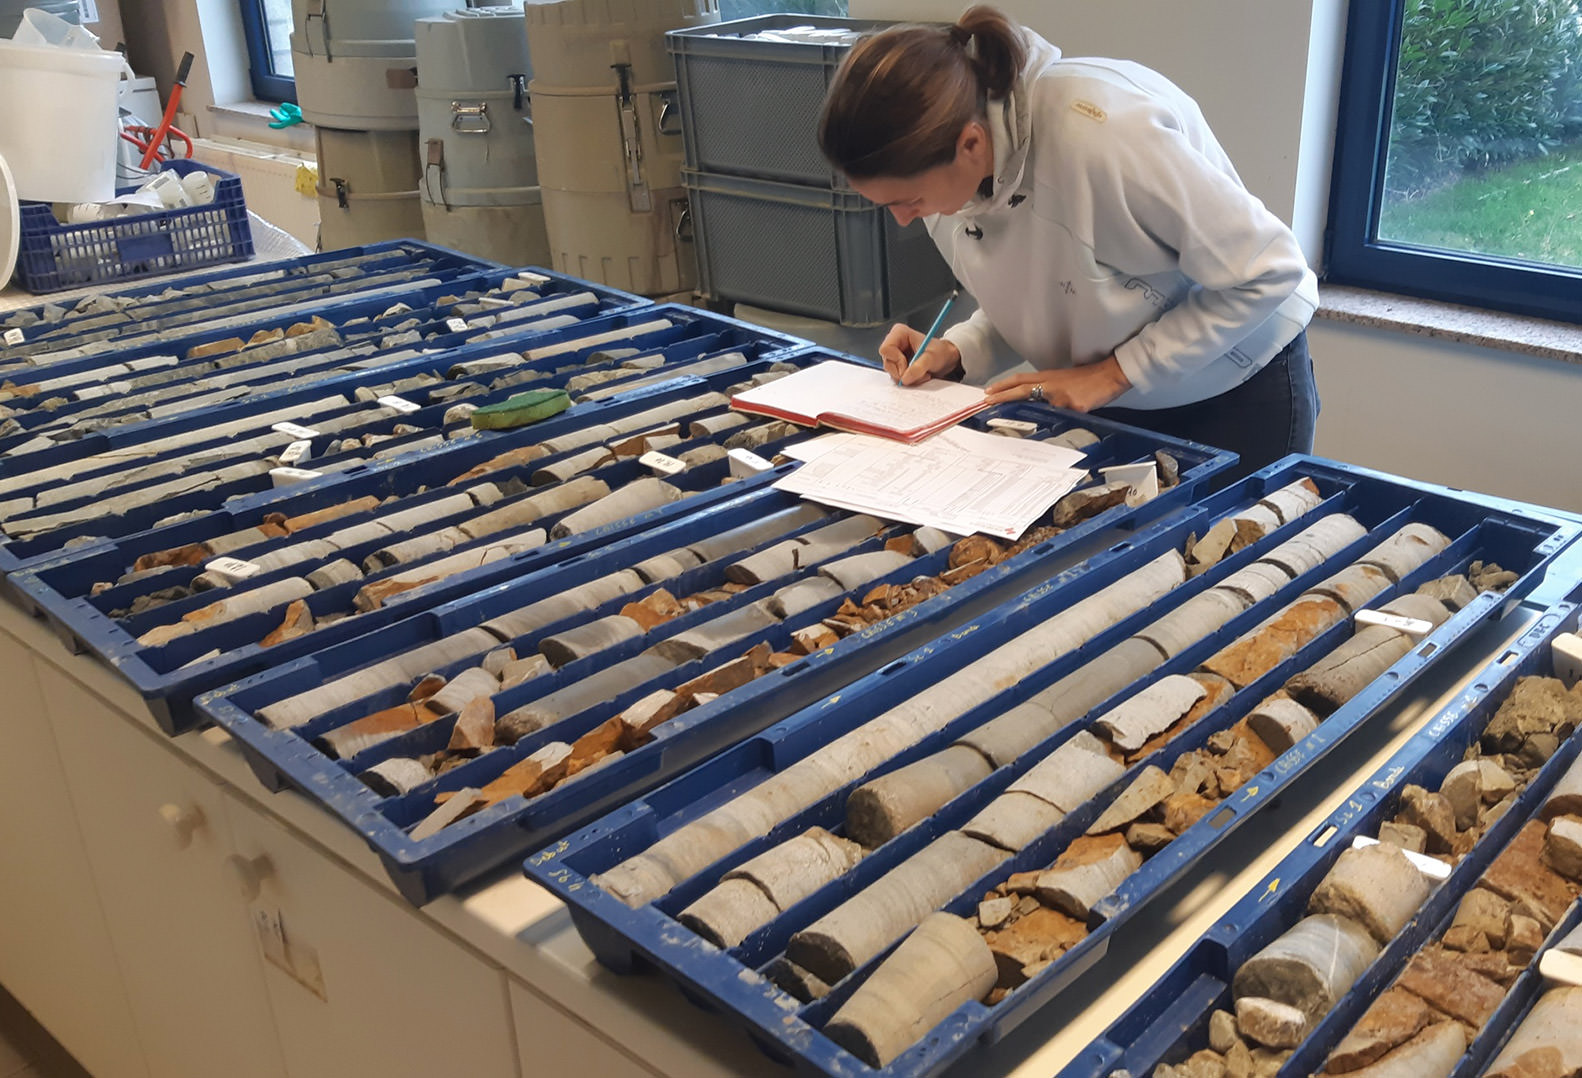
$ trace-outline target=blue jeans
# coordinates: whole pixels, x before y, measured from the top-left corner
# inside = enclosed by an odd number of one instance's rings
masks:
[[[1244,383],[1216,397],[1174,408],[1152,410],[1112,408],[1094,410],[1097,416],[1238,453],[1240,462],[1210,482],[1209,489],[1219,489],[1292,452],[1311,453],[1320,405],[1305,330]]]

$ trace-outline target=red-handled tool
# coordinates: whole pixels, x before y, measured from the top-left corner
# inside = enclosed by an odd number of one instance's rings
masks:
[[[141,162],[141,168],[147,171],[157,156],[159,147],[163,142],[167,133],[172,127],[184,86],[194,59],[193,53],[186,52],[181,60],[162,120],[150,140]]]

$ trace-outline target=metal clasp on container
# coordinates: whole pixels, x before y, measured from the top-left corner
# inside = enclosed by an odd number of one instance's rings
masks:
[[[487,134],[491,129],[492,123],[488,113],[488,107],[486,101],[469,104],[453,101],[451,105],[452,115],[451,128],[461,134]]]
[[[306,11],[303,22],[303,34],[304,42],[310,55],[322,55],[324,59],[331,60],[329,19],[326,9],[326,0],[307,0]],[[317,36],[317,49],[315,50],[314,20],[318,21]]]
[[[443,204],[448,211],[449,207],[445,194],[445,175],[444,144],[441,139],[429,139],[426,144],[426,156],[423,181],[428,200],[432,204]],[[435,176],[436,170],[438,174],[438,181],[436,186]]]
[[[659,134],[669,136],[683,134],[679,112],[678,91],[674,89],[657,92],[660,103],[656,126]]]

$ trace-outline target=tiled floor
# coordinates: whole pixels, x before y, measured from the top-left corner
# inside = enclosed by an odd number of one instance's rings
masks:
[[[92,1078],[89,1074],[39,1025],[19,1002],[0,987],[0,1078]]]

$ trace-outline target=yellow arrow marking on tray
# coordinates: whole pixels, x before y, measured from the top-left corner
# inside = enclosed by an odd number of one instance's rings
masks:
[[[1259,897],[1259,902],[1263,901],[1276,893],[1280,882],[1279,878],[1274,878],[1268,885],[1264,894]]]

